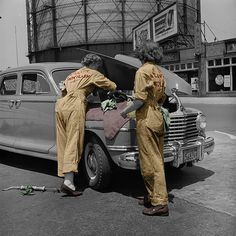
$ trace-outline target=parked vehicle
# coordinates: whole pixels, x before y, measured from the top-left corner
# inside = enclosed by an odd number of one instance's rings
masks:
[[[71,73],[82,66],[78,63],[61,63],[39,63],[31,64],[27,66],[9,69],[0,73],[0,149],[31,156],[49,159],[56,160],[56,145],[55,122],[54,106],[57,99],[60,95],[59,83],[65,79]],[[120,128],[118,133],[111,139],[107,138],[104,133],[103,112],[99,118],[93,119],[87,115],[85,135],[84,152],[82,161],[89,185],[95,189],[100,189],[108,186],[111,178],[112,168],[113,164],[126,169],[139,169],[138,152],[135,130],[135,119],[130,119]],[[176,87],[176,83],[166,77],[168,88],[168,100],[165,106],[169,109],[171,118],[171,123],[168,131],[165,136],[164,156],[165,162],[177,168],[203,159],[205,153],[211,153],[214,148],[214,138],[205,136],[205,129],[206,121],[205,117],[200,111],[190,108],[185,108],[182,104],[177,94],[183,86],[186,93],[187,87],[185,80],[181,82],[176,76],[178,83],[178,90],[172,86]],[[128,62],[125,56],[120,55],[115,59],[105,60],[104,70],[108,75],[109,78],[118,84],[118,89],[123,91],[115,93],[114,97],[118,103],[126,102],[132,93],[134,74],[137,69],[137,66],[130,57]],[[92,109],[100,109],[100,105],[99,94],[91,94],[88,99],[88,110],[91,115]],[[171,73],[163,72],[170,75]],[[113,69],[114,73],[110,73]]]

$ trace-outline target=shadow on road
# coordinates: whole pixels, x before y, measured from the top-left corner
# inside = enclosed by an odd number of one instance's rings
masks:
[[[165,170],[168,192],[174,189],[181,189],[186,186],[202,181],[204,181],[215,173],[213,171],[197,166],[190,167],[186,167],[180,170],[175,168],[166,166]],[[142,177],[139,171],[132,171],[120,170],[115,173],[111,187],[106,191],[118,192],[125,195],[136,198],[143,196],[146,192]],[[169,194],[169,201],[172,202],[174,198],[174,194]]]
[[[57,174],[57,162],[55,161],[43,159],[35,157],[27,156],[9,152],[4,151],[0,151],[0,162],[1,164],[10,166],[22,169],[24,169],[37,172],[42,173],[49,175],[56,176]]]
[[[140,171],[126,170],[117,168],[113,174],[112,182],[110,188],[109,188],[102,192],[106,193],[109,192],[117,192],[124,195],[136,198],[143,196],[146,192],[142,177]],[[48,175],[57,176],[57,162],[49,160],[26,156],[8,152],[1,151],[1,155],[0,162],[1,164],[37,172],[46,174]],[[166,166],[165,170],[168,192],[174,189],[181,189],[186,186],[202,181],[208,178],[214,174],[214,172],[210,170],[197,166],[190,167],[186,167],[181,170]],[[79,181],[80,185],[79,187],[81,190],[87,188],[85,181],[80,176],[78,177],[83,181]],[[169,194],[169,200],[172,201],[174,197],[172,194]]]

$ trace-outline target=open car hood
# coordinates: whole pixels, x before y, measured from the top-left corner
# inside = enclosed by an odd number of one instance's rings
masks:
[[[166,91],[165,91],[167,95],[171,95],[171,91],[172,89],[176,89],[180,92],[185,94],[192,95],[192,92],[191,85],[188,83],[183,79],[176,74],[160,66],[157,67],[161,70],[161,71],[163,74],[166,81],[167,86],[166,87]],[[136,58],[129,56],[119,54],[114,57],[117,60],[132,66],[137,69],[142,65],[140,60]],[[125,83],[129,82],[126,79]]]
[[[114,58],[109,56],[79,48],[77,48],[78,52],[78,60],[80,61],[86,54],[90,53],[94,53],[100,56],[103,60],[103,66],[100,70],[105,76],[111,80],[116,83],[118,90],[133,90],[134,84],[135,74],[137,70],[141,65],[141,63],[139,59],[133,57],[120,54],[116,55]],[[191,85],[174,73],[160,66],[157,67],[162,71],[165,78],[167,84],[166,91],[165,91],[167,95],[171,95],[171,90],[175,88],[180,92],[185,94],[192,95]]]

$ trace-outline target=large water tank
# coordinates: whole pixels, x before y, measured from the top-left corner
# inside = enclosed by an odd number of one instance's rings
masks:
[[[94,49],[95,51],[104,50],[109,54],[130,50],[132,49],[132,28],[154,15],[158,10],[175,1],[141,0],[55,0],[26,0],[27,8],[28,29],[29,43],[29,53],[31,57],[53,48],[57,48],[61,49],[66,47],[83,46],[88,49]]]

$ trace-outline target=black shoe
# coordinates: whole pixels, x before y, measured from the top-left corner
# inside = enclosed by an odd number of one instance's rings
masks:
[[[144,196],[144,197],[138,200],[138,204],[142,206],[144,206],[148,208],[152,206],[150,201],[147,196]]]
[[[143,214],[150,216],[168,216],[169,214],[169,212],[168,205],[158,205],[156,206],[151,206],[150,208],[146,208],[143,210]]]
[[[65,195],[74,196],[79,196],[83,194],[83,192],[79,191],[73,190],[67,186],[63,183],[61,186],[60,192],[61,190],[61,192],[67,194]]]

